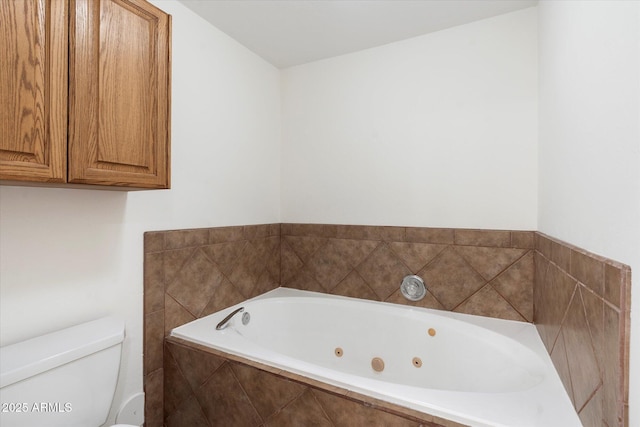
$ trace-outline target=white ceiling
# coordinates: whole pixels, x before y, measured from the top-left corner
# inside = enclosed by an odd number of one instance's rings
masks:
[[[179,0],[186,6],[218,28],[278,68],[284,68],[377,46],[409,38],[536,5],[537,0]]]

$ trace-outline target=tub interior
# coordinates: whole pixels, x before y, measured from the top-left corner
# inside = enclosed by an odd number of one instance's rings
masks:
[[[237,334],[265,349],[337,371],[392,383],[443,390],[478,392],[500,392],[525,390],[543,381],[545,368],[539,356],[523,345],[514,340],[487,329],[454,318],[441,316],[436,313],[419,313],[412,311],[380,313],[382,306],[352,306],[350,301],[292,297],[267,299],[258,304],[245,304],[245,312],[250,313],[251,321],[246,325],[236,320],[222,334]],[[384,361],[384,368],[381,372],[371,368],[371,362],[375,357]],[[473,357],[469,357],[468,348],[473,348]]]

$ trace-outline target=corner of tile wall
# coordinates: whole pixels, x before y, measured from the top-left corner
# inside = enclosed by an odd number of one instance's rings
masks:
[[[628,266],[598,255],[538,232],[535,238],[534,322],[573,403],[584,425],[602,425],[624,427],[628,402],[630,301],[631,271]]]
[[[181,230],[144,232],[144,354],[143,361],[145,401],[145,427],[163,427],[165,408],[164,383],[166,379],[166,352],[164,348],[164,339],[173,328],[265,292],[279,286],[280,278],[280,223]]]

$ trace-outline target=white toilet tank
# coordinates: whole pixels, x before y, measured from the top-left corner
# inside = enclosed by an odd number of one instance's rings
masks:
[[[0,348],[0,426],[25,427],[97,427],[106,422],[115,391],[119,369],[122,343],[124,339],[124,322],[107,317]]]

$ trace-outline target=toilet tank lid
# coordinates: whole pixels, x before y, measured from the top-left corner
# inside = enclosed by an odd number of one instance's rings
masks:
[[[110,317],[98,319],[0,348],[0,388],[4,387],[62,365],[118,344],[124,340],[124,321]]]

